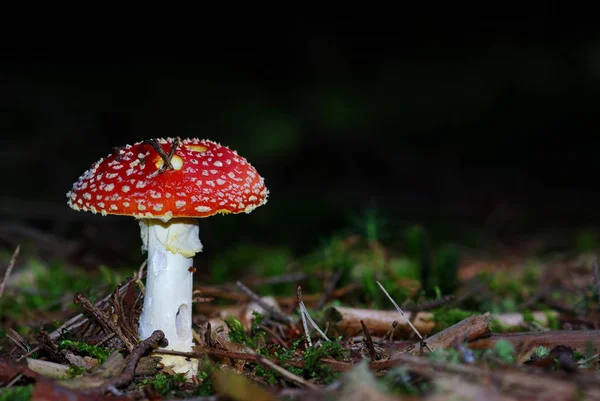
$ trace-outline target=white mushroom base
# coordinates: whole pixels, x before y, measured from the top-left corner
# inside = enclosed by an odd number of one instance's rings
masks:
[[[173,219],[166,223],[155,219],[139,219],[143,245],[142,250],[148,250],[148,259],[143,310],[139,324],[139,334],[142,339],[148,338],[155,330],[162,330],[169,344],[165,349],[191,353],[193,344],[192,325],[193,256],[203,248],[199,238],[199,228],[196,219]],[[190,377],[197,374],[198,360],[179,356],[161,354],[161,363],[172,368],[176,373],[183,373]]]

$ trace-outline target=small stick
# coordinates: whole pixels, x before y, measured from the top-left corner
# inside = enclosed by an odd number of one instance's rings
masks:
[[[306,317],[311,324],[317,331],[326,341],[330,341],[326,335],[318,326],[311,317],[303,301],[302,300],[302,295],[301,288],[302,287],[298,286],[297,293],[301,315]],[[304,319],[303,321],[304,325],[306,322]]]
[[[375,281],[381,289],[388,298],[390,300],[397,310],[407,322],[412,329],[417,335],[422,342],[423,338],[419,332],[414,326],[410,320],[406,318],[405,314],[382,285],[379,281]]]
[[[209,321],[207,324],[205,335],[205,344],[207,348],[212,348],[211,329],[211,324]]]
[[[259,324],[258,327],[259,327],[273,336],[274,339],[281,345],[286,348],[289,348],[289,344],[288,344],[273,330],[272,329],[261,324]]]
[[[164,163],[163,167],[157,172],[161,173],[164,172],[167,168],[171,170],[173,170],[174,169],[171,163],[171,158],[169,158],[162,147],[158,141],[159,140],[152,138],[154,139],[147,140],[146,143],[148,143],[160,156],[163,159]]]
[[[312,347],[312,343],[309,332],[307,323],[306,318],[301,305],[303,305],[302,299],[302,295],[301,286],[297,286],[297,295],[298,303],[300,306],[300,313],[304,331],[306,336],[306,340],[308,347]]]
[[[5,286],[9,278],[14,267],[15,263],[20,251],[20,245],[17,245],[17,246],[10,260],[2,282],[0,284],[0,298],[1,298],[4,292],[5,288]]]
[[[80,327],[88,322],[88,318],[84,318],[83,313],[81,313],[76,315],[67,321],[48,335],[49,338],[53,341],[57,340],[62,334],[64,330],[72,330],[76,329]],[[131,282],[136,281],[137,277],[133,277],[126,280],[124,284],[119,287],[119,295],[125,292]],[[94,304],[96,307],[101,308],[106,304],[113,294],[113,292]],[[39,351],[41,347],[37,346],[32,349],[32,350],[18,358],[17,362],[21,361],[21,360],[30,356],[35,352]],[[146,273],[144,270],[144,276]]]
[[[290,317],[284,314],[265,302],[256,294],[241,282],[237,280],[236,284],[247,296],[259,305],[269,313],[274,319],[283,323],[289,324],[293,324],[293,319]]]
[[[376,354],[371,336],[369,331],[363,320],[360,320],[365,336],[365,337],[367,348],[372,362],[376,360]]]
[[[176,137],[171,147],[167,156],[167,157],[170,163],[176,151],[176,150],[182,143],[180,137]],[[171,164],[171,169],[173,169],[172,165]]]
[[[77,292],[74,296],[74,304],[80,304],[84,309],[84,310],[93,316],[103,328],[107,333],[114,332],[124,343],[130,353],[133,350],[134,346],[127,336],[123,333],[120,327],[118,326],[111,320],[98,308],[88,299],[81,292]]]
[[[18,373],[5,387],[5,388],[9,388],[13,386],[16,383],[24,376],[23,373]]]
[[[130,383],[134,379],[135,369],[139,361],[144,354],[151,349],[156,347],[161,342],[165,341],[165,334],[160,330],[155,330],[151,336],[140,342],[132,350],[128,358],[125,368],[118,377],[105,383],[101,386],[87,390],[82,391],[87,394],[94,393],[98,393],[102,394],[111,390],[111,388],[116,388],[124,386]]]
[[[339,268],[334,275],[323,294],[317,303],[314,309],[321,309],[325,304],[331,295],[342,275],[345,269]]]

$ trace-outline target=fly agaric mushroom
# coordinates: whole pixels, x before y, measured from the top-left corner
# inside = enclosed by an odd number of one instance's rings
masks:
[[[97,162],[79,178],[67,194],[69,207],[77,211],[90,211],[94,213],[132,216],[138,219],[141,230],[142,250],[148,252],[147,271],[143,309],[139,325],[139,335],[143,340],[159,329],[163,331],[169,343],[167,349],[190,353],[193,343],[191,321],[193,282],[193,256],[202,250],[197,219],[219,214],[249,213],[267,202],[268,192],[263,179],[251,165],[235,151],[209,140],[169,138],[144,141],[122,147]],[[197,374],[197,365],[182,357],[165,355],[162,362],[180,373]]]

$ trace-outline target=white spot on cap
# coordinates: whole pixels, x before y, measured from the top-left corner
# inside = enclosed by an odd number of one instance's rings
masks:
[[[221,179],[217,179],[216,181],[218,185],[223,185],[227,182]]]
[[[163,206],[162,204],[156,204],[153,206],[153,210],[158,211],[162,210]]]
[[[223,163],[222,162],[217,160],[217,161],[214,162],[214,166],[218,167],[222,167],[223,165]]]
[[[106,191],[112,191],[114,188],[114,184],[110,183],[112,184],[105,185],[107,186],[103,189]]]
[[[127,202],[123,202],[123,206],[125,207],[129,207],[130,205],[130,203],[126,201]]]
[[[138,204],[137,208],[139,209],[137,210],[142,210],[140,211],[146,210],[146,206],[142,205],[143,204]]]
[[[111,211],[112,210],[116,210],[118,209],[116,205],[112,204],[110,206]]]
[[[184,207],[186,204],[186,202],[184,201],[176,201],[176,206],[178,209]]]
[[[212,209],[210,207],[204,206],[198,206],[194,209],[197,211],[202,213],[204,212],[208,212]]]
[[[126,185],[125,185],[122,187],[122,191],[126,193],[130,190],[130,187]]]

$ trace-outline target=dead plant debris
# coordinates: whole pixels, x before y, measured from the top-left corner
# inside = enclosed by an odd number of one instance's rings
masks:
[[[321,258],[317,253],[292,262],[306,271],[284,271],[269,277],[245,277],[222,284],[196,286],[194,309],[194,348],[187,353],[159,349],[169,341],[159,329],[146,339],[138,339],[137,325],[143,298],[143,267],[99,297],[84,290],[72,291],[70,301],[37,313],[63,317],[50,326],[45,319],[32,320],[41,301],[34,287],[14,286],[9,281],[20,247],[11,254],[0,287],[0,307],[8,312],[2,316],[0,351],[0,401],[9,400],[152,400],[274,400],[438,400],[453,399],[528,400],[533,399],[600,400],[600,283],[596,255],[583,252],[565,257],[529,258],[521,252],[505,261],[472,255],[459,259],[451,250],[427,259],[427,289],[420,286],[420,259],[424,250],[417,242],[413,259],[409,250],[395,252],[372,238],[353,237],[331,242]],[[160,363],[162,355],[171,353],[198,361],[198,374],[189,378]],[[18,271],[25,271],[29,262],[21,258]],[[14,319],[21,309],[28,319]],[[167,167],[170,155],[163,155]]]

